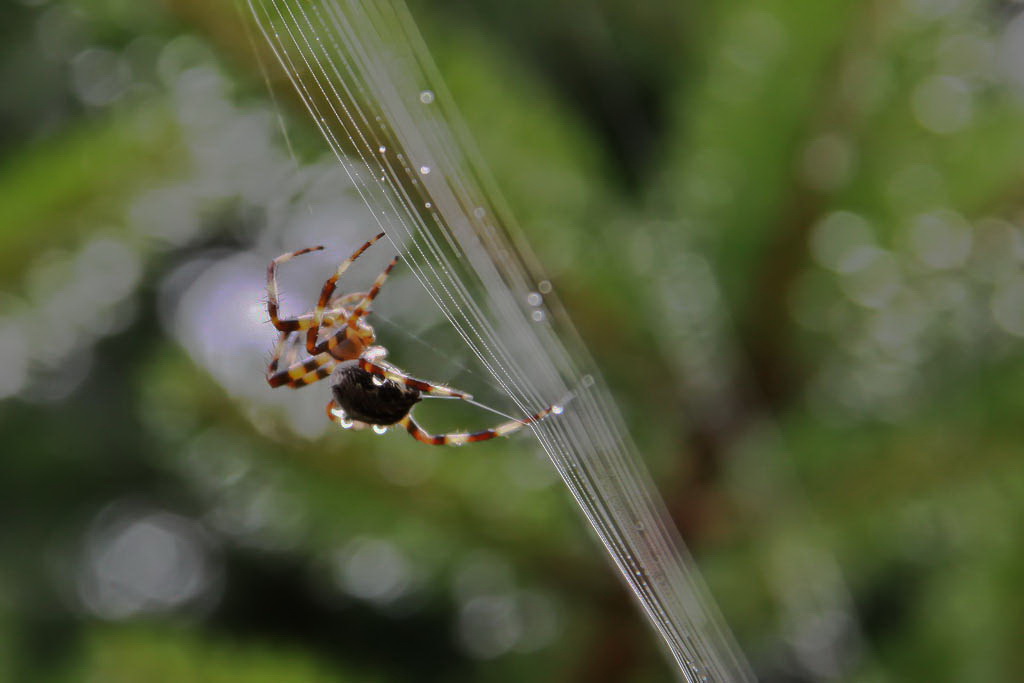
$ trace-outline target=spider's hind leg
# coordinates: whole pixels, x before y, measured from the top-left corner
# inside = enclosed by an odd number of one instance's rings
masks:
[[[427,395],[467,400],[472,398],[471,394],[440,385],[407,376],[390,364],[375,362],[368,358],[368,354],[364,354],[359,360],[361,369],[372,374],[397,383],[414,388]],[[382,347],[370,347],[376,349]]]
[[[430,445],[451,445],[456,446],[468,443],[484,441],[509,435],[532,423],[538,422],[550,414],[560,412],[559,406],[552,405],[522,420],[513,420],[489,429],[471,433],[449,433],[437,435],[433,435],[422,429],[411,415],[406,415],[399,423],[417,440]]]

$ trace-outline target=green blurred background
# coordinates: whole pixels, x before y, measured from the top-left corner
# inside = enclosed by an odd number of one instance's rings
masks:
[[[977,0],[724,0],[711,2],[417,0],[412,11],[503,191],[610,383],[673,516],[757,675],[764,681],[1012,681],[1024,678],[1024,438],[1024,6]],[[284,274],[287,310],[302,310],[339,256],[366,238],[366,221],[356,193],[334,191],[344,178],[260,47],[249,40],[234,3],[197,0],[17,0],[0,7],[0,678],[13,681],[662,681],[674,674],[547,462],[527,437],[461,449],[431,449],[404,437],[328,430],[325,387],[271,392],[261,374],[274,339],[261,307],[263,269],[280,252],[325,241],[332,254]],[[434,310],[415,304],[416,282],[398,272],[374,313],[378,332],[402,367],[500,401]],[[423,412],[437,430],[490,419],[445,404]],[[352,275],[365,283],[390,255],[379,252]]]

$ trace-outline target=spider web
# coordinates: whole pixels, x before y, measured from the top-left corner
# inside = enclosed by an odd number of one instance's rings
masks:
[[[420,283],[480,363],[524,415],[572,394],[574,398],[563,414],[530,427],[688,681],[754,679],[725,626],[673,526],[595,366],[481,163],[405,6],[398,0],[247,0],[260,29],[340,165],[344,168],[377,223],[366,231],[384,230]]]

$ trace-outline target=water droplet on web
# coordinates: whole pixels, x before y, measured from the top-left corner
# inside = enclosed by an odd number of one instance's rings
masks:
[[[420,93],[419,98],[420,102],[424,104],[429,104],[433,103],[435,99],[435,95],[433,91],[429,90],[424,90]]]
[[[583,387],[590,387],[594,385],[594,380],[592,376],[588,374],[583,377],[581,381]]]
[[[431,202],[427,202],[424,205],[426,209],[431,209],[433,206]]]
[[[376,434],[381,435],[387,433],[388,427],[384,425],[373,425],[372,429]]]
[[[383,386],[386,382],[385,378],[378,375],[373,375],[372,379],[372,383],[376,386]]]
[[[486,210],[482,207],[476,207],[473,212],[473,213],[476,218],[483,218],[486,214]]]
[[[545,320],[545,315],[543,311],[539,310],[534,310],[531,315],[532,319],[536,322],[541,322]]]
[[[536,292],[532,292],[527,295],[527,303],[532,306],[536,307],[541,305],[543,301],[542,296]]]
[[[552,290],[552,286],[550,281],[545,280],[538,283],[538,290],[543,294],[549,294]]]
[[[555,415],[559,415],[563,413],[564,411],[564,407],[560,405],[556,405],[551,408],[551,413]]]
[[[387,150],[386,146],[383,145],[379,146],[378,151],[381,154],[385,154]]]
[[[343,417],[340,421],[340,425],[345,429],[349,429],[353,427],[353,421],[347,417]]]
[[[424,165],[419,168],[419,172],[423,175],[426,175],[430,173],[431,169],[428,165]]]

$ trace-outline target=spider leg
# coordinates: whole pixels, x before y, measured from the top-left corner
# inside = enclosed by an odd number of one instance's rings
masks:
[[[470,394],[447,387],[411,377],[405,375],[389,364],[381,364],[374,362],[368,358],[368,354],[364,354],[360,359],[360,368],[365,371],[394,382],[415,388],[427,395],[457,398],[466,400],[473,398]]]
[[[271,387],[288,386],[292,388],[300,388],[329,377],[337,365],[338,361],[328,353],[323,353],[292,364],[283,370],[267,371],[267,380]]]
[[[268,366],[267,374],[268,376],[276,371],[280,361],[281,356],[284,350],[286,342],[290,339],[291,334],[287,332],[282,332],[279,336],[270,362]]]
[[[341,263],[335,273],[324,284],[313,318],[311,326],[307,330],[306,345],[308,353],[313,354],[317,344],[319,329],[324,317],[325,310],[336,288],[338,279],[363,252],[386,234],[381,232],[355,250],[351,256]]]
[[[335,308],[326,310],[320,327],[332,327],[339,324],[345,325],[349,316],[348,308],[360,300],[364,296],[363,292],[355,295],[347,295],[338,301],[339,305]],[[291,327],[287,332],[300,332],[308,330],[314,322],[314,313],[310,312],[281,321]]]
[[[301,343],[298,335],[291,332],[283,332],[279,335],[267,372],[267,377],[277,372],[278,367],[282,364],[286,367],[290,367],[298,360]]]
[[[484,441],[509,435],[532,423],[538,422],[553,412],[557,412],[557,406],[552,405],[520,421],[516,420],[503,423],[493,428],[471,433],[449,433],[438,435],[432,435],[421,428],[410,414],[402,418],[398,423],[406,429],[412,437],[424,443],[432,445],[462,445],[468,443]]]
[[[326,411],[327,415],[330,420],[346,429],[364,429],[372,425],[346,417],[338,404],[333,399],[326,405]]]
[[[399,256],[396,255],[388,265],[376,279],[371,289],[365,295],[360,303],[353,311],[348,320],[348,327],[355,327],[359,319],[367,313],[369,307],[380,291],[388,276],[399,260]]]
[[[273,388],[286,385],[297,389],[330,376],[337,364],[337,360],[330,353],[321,353],[301,361],[296,360],[301,343],[297,336],[286,332],[281,334],[272,359],[267,369],[266,378],[269,385]],[[290,345],[284,358],[284,369],[279,369],[282,353],[290,341]]]
[[[270,319],[276,329],[283,332],[290,332],[302,329],[299,325],[298,319],[280,319],[279,314],[279,292],[276,275],[277,267],[297,256],[316,251],[322,250],[324,246],[315,246],[284,254],[273,259],[268,267],[267,280],[267,291],[268,295],[267,306]]]

